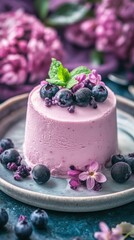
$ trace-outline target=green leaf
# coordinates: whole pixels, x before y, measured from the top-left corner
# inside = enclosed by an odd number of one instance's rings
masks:
[[[70,74],[68,70],[69,69],[64,68],[62,64],[61,64],[58,69],[58,79],[59,79],[65,83],[69,80],[70,76]]]
[[[91,52],[90,59],[90,60],[94,66],[96,66],[100,65],[104,63],[104,54],[101,52],[94,50]]]
[[[47,15],[48,11],[48,4],[49,0],[35,0],[34,4],[35,6],[35,8],[41,20],[44,20]]]
[[[66,88],[70,89],[71,88],[79,82],[77,80],[72,78],[72,79],[69,80],[66,86]]]
[[[65,87],[65,83],[60,80],[54,79],[46,79],[46,81],[52,84],[60,86]]]
[[[83,73],[84,74],[88,74],[92,71],[88,69],[88,68],[84,66],[79,66],[81,67],[78,67],[71,71],[70,74],[71,78],[73,78]]]
[[[65,3],[58,8],[56,12],[52,13],[48,19],[47,18],[47,22],[49,25],[56,26],[62,26],[72,24],[77,22],[81,20],[86,16],[89,11],[88,7],[85,5],[73,3]]]
[[[61,65],[62,65],[60,61],[58,61],[54,58],[52,58],[52,63],[51,63],[48,75],[49,75],[50,79],[58,79],[58,70],[60,66]]]

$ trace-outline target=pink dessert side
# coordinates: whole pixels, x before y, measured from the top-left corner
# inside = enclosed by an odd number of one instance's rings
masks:
[[[50,169],[52,176],[67,177],[67,172],[70,166],[74,165],[76,168],[81,169],[90,163],[90,161],[94,160],[101,164],[105,164],[110,158],[112,154],[116,153],[117,149],[117,133],[116,110],[116,99],[114,94],[108,87],[108,96],[105,102],[97,103],[97,109],[88,106],[84,107],[76,106],[74,113],[71,113],[64,108],[56,105],[49,107],[45,106],[44,102],[40,96],[40,90],[41,86],[38,86],[30,93],[28,101],[26,124],[24,146],[24,152],[27,163],[31,166],[33,166],[40,163],[46,165]]]

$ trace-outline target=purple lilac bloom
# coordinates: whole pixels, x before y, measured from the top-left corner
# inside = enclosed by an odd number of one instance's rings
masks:
[[[100,81],[102,80],[100,73],[99,75],[95,69],[94,68],[88,76],[88,78],[93,85],[105,85],[104,82]]]
[[[99,232],[95,232],[94,237],[99,240],[123,240],[124,238],[122,234],[121,228],[119,227],[114,228],[110,229],[107,225],[106,223],[102,222],[100,222],[99,226],[101,231]]]
[[[95,184],[96,182],[101,183],[107,182],[105,181],[107,180],[105,176],[105,175],[100,172],[99,171],[99,166],[98,162],[94,161],[90,161],[92,162],[89,164],[90,165],[86,167],[86,170],[79,174],[79,179],[82,181],[86,181],[86,185],[88,190],[92,190],[95,186]]]
[[[101,189],[102,185],[102,183],[106,182],[107,179],[106,178],[104,174],[103,174],[99,171],[100,167],[97,161],[91,161],[89,165],[86,166],[82,169],[78,169],[73,166],[72,166],[68,172],[68,177],[69,175],[70,179],[69,183],[71,188],[75,190],[79,187],[83,185],[86,185],[87,189],[90,190],[99,191]]]
[[[79,46],[86,47],[92,46],[94,44],[95,40],[95,34],[96,20],[94,19],[89,19],[84,21],[73,25],[68,27],[65,32],[65,37],[69,42],[74,43]]]
[[[61,43],[57,35],[56,31],[48,27],[46,27],[35,17],[29,14],[24,13],[22,10],[18,10],[14,12],[9,12],[0,14],[0,84],[8,85],[11,86],[22,85],[26,83],[34,83],[43,79],[47,74],[52,56],[60,60],[62,58],[63,52]]]
[[[69,182],[70,186],[73,190],[76,190],[81,184],[80,180],[79,179],[79,175],[82,171],[78,169],[77,169],[73,166],[71,166],[69,171],[68,172],[68,176],[71,178]]]

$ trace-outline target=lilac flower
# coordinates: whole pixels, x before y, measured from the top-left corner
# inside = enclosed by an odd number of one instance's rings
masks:
[[[81,184],[80,180],[79,179],[79,175],[82,171],[78,169],[77,169],[73,166],[71,166],[69,171],[68,172],[68,176],[71,177],[70,182],[69,180],[70,187],[74,190],[76,190]]]
[[[81,73],[83,74],[77,75],[75,79],[80,83],[81,83],[81,82],[86,80],[86,74],[85,74]]]
[[[79,174],[79,179],[82,181],[86,181],[86,185],[88,190],[90,190],[94,188],[96,182],[101,183],[107,182],[105,181],[107,180],[105,176],[105,175],[100,172],[98,172],[99,168],[99,166],[98,162],[94,161],[93,160],[90,164],[89,166],[88,164],[86,171],[83,172]]]
[[[96,232],[94,235],[95,238],[99,240],[122,240],[125,238],[122,235],[122,233],[120,227],[118,227],[111,229],[108,227],[106,223],[102,222],[101,221],[99,225],[101,232]]]
[[[75,44],[79,46],[86,47],[92,46],[94,44],[95,38],[95,34],[96,20],[94,19],[89,19],[82,22],[78,23],[77,23],[73,25],[68,27],[65,32],[65,38],[70,42]]]
[[[93,69],[89,75],[88,76],[88,77],[90,81],[93,85],[99,85],[97,84],[101,85],[105,85],[104,82],[101,81],[101,79],[102,79],[100,74],[98,74],[96,70]]]
[[[26,60],[22,55],[16,54],[10,54],[5,58],[2,59],[0,63],[0,73],[1,77],[0,79],[0,83],[8,85],[21,84],[23,84],[26,80],[28,71],[27,70],[27,64]]]
[[[9,12],[0,14],[0,84],[8,85],[12,86],[21,85],[28,83],[33,83],[42,80],[47,74],[52,56],[60,60],[63,54],[63,51],[61,43],[58,38],[56,31],[50,28],[44,26],[38,19],[33,16],[25,13],[21,10],[13,12]]]

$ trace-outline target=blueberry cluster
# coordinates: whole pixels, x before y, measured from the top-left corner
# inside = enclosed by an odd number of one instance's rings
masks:
[[[0,150],[1,148],[0,160],[3,166],[7,168],[9,170],[14,172],[14,179],[16,180],[20,180],[29,176],[30,174],[31,168],[30,168],[23,164],[21,164],[22,158],[19,153],[15,148],[14,150],[14,145],[12,141],[12,140],[4,138],[0,140]]]
[[[51,107],[51,105],[55,105],[56,104],[60,106],[61,107],[67,107],[68,111],[71,113],[73,113],[75,108],[75,105],[82,107],[85,107],[89,105],[93,107],[93,108],[97,108],[97,102],[103,102],[107,99],[108,93],[107,89],[105,86],[101,85],[94,85],[90,83],[92,82],[86,82],[85,86],[81,88],[80,87],[77,91],[73,92],[73,89],[61,88],[60,88],[57,86],[49,83],[45,83],[41,88],[40,91],[40,95],[43,100],[44,100],[47,107]]]
[[[111,159],[112,166],[111,171],[111,175],[114,180],[119,183],[123,183],[127,181],[134,172],[134,153],[131,153],[127,155],[120,155],[122,154],[114,155],[112,156]]]
[[[14,227],[14,231],[16,235],[19,239],[29,239],[33,231],[33,229],[32,225],[37,229],[46,229],[48,222],[48,215],[45,210],[41,209],[36,209],[35,211],[31,213],[30,218],[31,222],[28,222],[27,217],[22,215],[19,217],[17,222]],[[9,216],[6,210],[2,208],[0,210],[0,229],[1,229],[8,223],[9,217]]]
[[[9,170],[14,172],[14,179],[18,181],[19,181],[29,176],[31,171],[31,168],[21,163],[22,159],[22,158],[17,150],[13,148],[14,146],[12,140],[4,138],[0,140],[0,146],[1,152],[0,157],[0,161],[4,167],[8,169]],[[47,182],[49,180],[50,176],[50,171],[45,165],[41,164],[37,164],[32,170],[32,176],[35,181],[39,184],[43,184]]]

